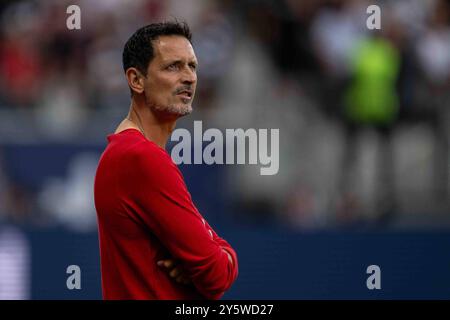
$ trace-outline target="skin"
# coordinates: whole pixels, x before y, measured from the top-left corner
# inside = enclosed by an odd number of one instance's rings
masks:
[[[183,283],[181,284],[187,285],[191,283],[191,279],[182,266],[177,260],[169,258],[170,259],[161,260],[157,262],[157,265],[161,267],[162,268],[166,269],[166,271],[169,275],[172,278],[178,283]],[[231,264],[233,264],[233,261],[231,256],[227,251],[223,249],[224,252],[226,253]]]
[[[132,67],[127,69],[125,74],[129,85],[133,93],[130,109],[128,115],[118,126],[115,133],[131,128],[141,131],[145,138],[155,143],[164,149],[168,139],[175,127],[177,119],[192,112],[192,102],[194,98],[197,81],[197,59],[191,43],[185,37],[174,35],[169,36],[161,36],[153,41],[154,56],[148,66],[146,75]],[[162,268],[178,283],[187,285],[191,283],[191,280],[182,266],[177,260],[169,258],[157,262],[158,266]],[[230,254],[224,250],[232,264],[233,262]]]
[[[174,279],[177,283],[181,283],[185,285],[191,284],[191,280],[184,269],[183,268],[175,259],[167,259],[165,260],[161,260],[157,262],[158,266],[165,269],[169,276]]]
[[[154,142],[162,148],[164,148],[171,133],[174,129],[178,118],[192,112],[192,102],[194,98],[197,81],[197,59],[191,43],[185,37],[174,35],[169,36],[161,36],[153,41],[154,55],[147,68],[147,76],[133,67],[126,69],[126,77],[133,94],[129,114],[117,128],[115,133],[131,128],[141,131],[146,138]],[[189,91],[182,93],[183,89]]]

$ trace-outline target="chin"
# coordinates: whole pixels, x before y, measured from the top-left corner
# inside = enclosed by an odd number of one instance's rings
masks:
[[[186,104],[182,103],[184,104],[180,104],[176,105],[174,109],[175,113],[177,113],[181,116],[187,115],[191,113],[193,111],[191,103]]]
[[[181,115],[179,116],[183,116],[191,114],[193,110],[191,105],[186,105],[188,106],[185,106],[181,109],[179,114]]]
[[[165,107],[161,108],[156,108],[160,113],[164,113],[167,115],[175,116],[177,117],[181,117],[189,114],[193,111],[191,104],[176,104],[172,105],[169,105]]]

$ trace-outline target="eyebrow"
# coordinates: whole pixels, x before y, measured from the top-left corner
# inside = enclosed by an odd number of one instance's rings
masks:
[[[184,60],[178,59],[174,60],[167,60],[162,62],[162,65],[166,66],[171,64],[178,63],[176,64],[183,63],[184,63]],[[194,60],[190,60],[186,63],[191,64],[193,63],[196,66],[198,66],[198,62],[195,58]]]

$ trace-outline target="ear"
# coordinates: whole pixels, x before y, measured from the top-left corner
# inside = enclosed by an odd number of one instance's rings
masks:
[[[132,91],[138,94],[141,94],[144,90],[144,78],[141,74],[136,68],[132,67],[131,67],[126,70],[126,76],[128,83],[128,84]]]

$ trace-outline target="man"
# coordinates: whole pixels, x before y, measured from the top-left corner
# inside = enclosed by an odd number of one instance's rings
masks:
[[[197,80],[196,72],[197,62],[191,43],[191,34],[187,25],[172,22],[148,25],[136,31],[125,45],[123,55],[123,66],[131,93],[131,106],[127,117],[120,124],[114,134],[108,135],[108,145],[101,157],[95,178],[94,195],[98,219],[103,299],[219,299],[235,280],[238,272],[238,263],[236,253],[228,243],[214,232],[195,207],[185,184],[181,173],[164,148],[178,118],[191,113]]]

